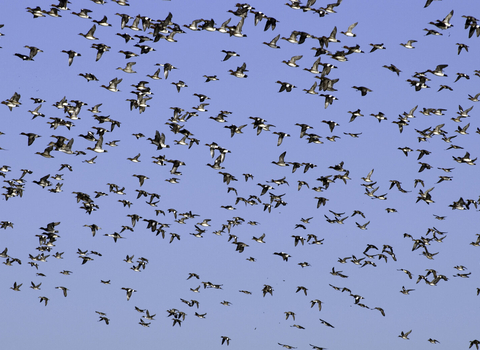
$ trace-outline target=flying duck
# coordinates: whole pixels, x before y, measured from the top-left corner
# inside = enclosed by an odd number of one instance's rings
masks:
[[[96,30],[96,25],[94,24],[91,28],[86,34],[80,33],[79,34],[87,39],[92,40],[97,40],[99,39],[95,37],[94,34]]]

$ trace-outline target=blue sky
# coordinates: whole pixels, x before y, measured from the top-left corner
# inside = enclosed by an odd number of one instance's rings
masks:
[[[149,347],[182,348],[200,346],[223,348],[221,336],[230,337],[229,349],[257,348],[280,349],[282,344],[302,349],[323,348],[416,349],[465,349],[479,336],[476,310],[478,281],[477,233],[479,188],[477,166],[456,162],[454,158],[478,158],[477,104],[468,98],[479,93],[476,57],[480,54],[476,33],[470,39],[462,16],[480,16],[472,1],[435,1],[424,9],[424,1],[360,3],[346,0],[325,16],[265,0],[248,3],[255,9],[277,20],[276,29],[264,31],[266,19],[254,26],[254,13],[249,11],[241,31],[246,37],[185,28],[196,19],[214,20],[217,28],[229,18],[231,27],[240,22],[235,1],[171,1],[130,1],[126,7],[111,1],[101,5],[88,1],[73,1],[56,16],[34,18],[24,7],[50,9],[50,2],[11,2],[2,6],[0,52],[3,68],[1,85],[0,166],[7,166],[0,205],[0,221],[14,223],[0,233],[0,250],[9,249],[2,265],[2,341],[5,347],[68,347],[72,349]],[[321,75],[309,73],[320,41],[313,37],[328,37],[335,27],[338,41],[324,48],[332,54],[358,44],[365,53],[351,53],[343,63],[324,53],[320,62],[337,66],[325,77],[338,80],[333,91],[306,92]],[[141,55],[137,35],[152,38],[152,30],[121,29],[118,13],[132,16],[147,16],[155,23],[168,17],[185,32],[174,34],[175,41],[145,41],[154,51]],[[138,81],[147,81],[151,94],[144,112],[129,108]],[[38,156],[59,136],[72,141],[72,155],[53,149],[50,158]],[[279,50],[262,45],[278,35],[288,38],[293,30],[310,34],[301,45],[278,39]],[[207,95],[205,112],[198,111],[196,116],[172,121],[175,106],[192,113],[200,103],[196,94]],[[67,112],[53,106],[65,96],[71,107],[74,99],[86,103],[72,121]],[[104,127],[102,154],[90,150],[96,142],[81,138],[95,127]],[[60,237],[49,247],[38,242],[49,222],[61,222],[55,227]],[[220,152],[211,157],[208,145],[214,142],[227,151],[220,170],[211,168]],[[99,209],[87,214],[73,192],[87,193]],[[428,88],[418,91],[406,80],[424,71]],[[99,115],[121,123],[111,131],[110,122],[99,123],[88,109],[101,103]],[[23,177],[23,195],[9,196],[23,168],[32,171]],[[184,134],[172,132],[177,125],[199,143],[190,147],[177,144]],[[301,138],[298,124],[307,124],[322,143],[308,142],[308,135]],[[96,25],[95,41],[81,37],[106,15],[111,26]],[[453,9],[452,27],[444,30],[428,23],[443,20]],[[154,138],[157,129],[169,147],[159,150],[146,138]],[[401,133],[395,120],[418,106]],[[64,174],[45,188],[34,183],[46,175]],[[240,254],[225,227],[231,221],[231,234],[248,245]],[[181,325],[172,326],[171,308],[187,314]],[[138,189],[161,196],[155,206],[148,204],[150,196],[137,198]],[[146,219],[164,226],[165,238],[147,228]],[[49,257],[36,268],[29,264],[42,248]],[[74,123],[73,127],[50,128],[51,117]],[[461,198],[472,201],[467,210],[453,210],[451,206]],[[42,49],[30,62],[14,54],[29,55],[28,45]],[[367,197],[364,179],[372,169],[373,195]],[[92,43],[111,46],[98,61]],[[245,63],[247,78],[238,78],[228,73]],[[115,93],[101,87],[115,78],[122,79]],[[346,183],[339,177],[326,188],[318,178],[334,179],[335,175],[348,175]],[[33,118],[31,112],[38,106],[31,98],[42,98],[41,116]],[[257,135],[253,117],[271,126]],[[418,199],[420,191],[430,190],[432,204]],[[427,281],[446,275],[433,287],[420,278],[430,270]],[[222,111],[229,111],[224,124],[211,119]],[[326,108],[321,94],[331,94],[337,99]],[[292,172],[293,162],[316,165],[305,173],[304,165]],[[177,175],[170,173],[174,159],[183,162]],[[145,269],[133,271],[140,257],[148,259]],[[413,240],[426,239],[427,245],[412,251]],[[444,77],[431,74],[438,65],[446,65]],[[15,92],[20,95],[18,107],[7,108]],[[40,135],[30,147],[23,132]],[[124,189],[125,195],[110,192],[108,182]],[[129,62],[136,62],[131,74],[118,70]],[[90,8],[90,20],[71,13]],[[116,243],[105,235],[120,231],[127,226]],[[279,81],[295,85],[291,92],[281,91]],[[68,56],[62,50],[80,53],[69,67]],[[358,21],[351,38],[340,33]],[[221,172],[231,174],[238,180],[225,184]],[[229,127],[246,125],[240,134],[231,135]],[[302,55],[293,68],[281,62]],[[351,86],[367,87],[372,91],[363,96]],[[93,259],[82,265],[77,249]],[[88,81],[78,74],[93,73],[99,81]],[[278,147],[276,131],[289,134]],[[455,121],[459,111],[471,108],[467,117]],[[177,67],[164,78],[165,62]],[[402,72],[398,75],[382,66],[394,64]],[[283,151],[288,166],[275,165]],[[180,299],[199,301],[199,307],[190,307]],[[315,235],[323,244],[307,242],[307,235]],[[350,122],[351,112],[360,109],[362,116]],[[202,281],[221,285],[221,289],[203,287]],[[127,59],[119,50],[135,52],[138,56]],[[127,43],[116,33],[127,33],[134,38]],[[135,306],[157,316],[150,321]],[[152,161],[160,155],[166,159],[164,167]],[[294,236],[305,237],[305,244],[294,245]],[[391,180],[399,181],[404,192],[391,187]],[[130,214],[143,217],[133,228]],[[181,81],[188,85],[178,92],[173,83]],[[414,50],[399,45],[415,39]],[[128,301],[124,287],[137,290]],[[265,285],[273,287],[273,295],[261,293]],[[310,303],[314,299],[322,300],[322,311]],[[105,313],[110,325],[100,320],[96,311]],[[372,44],[382,44],[386,49],[371,52]],[[225,60],[224,51],[235,51],[238,55]],[[179,222],[184,212],[199,215]],[[381,249],[390,245],[397,260]],[[311,8],[327,8],[327,2],[316,2]],[[94,237],[86,225],[100,226]],[[201,238],[193,236],[197,227],[205,230]],[[469,49],[458,54],[458,44],[467,44]],[[148,78],[159,68],[161,80]],[[328,199],[325,206],[317,206],[319,196]],[[205,76],[217,75],[218,81],[205,82]],[[135,175],[148,176],[142,187]],[[425,28],[438,31],[441,35],[426,35]],[[273,186],[264,196],[260,184]],[[284,203],[275,208],[274,196],[279,196]],[[265,233],[264,244],[251,240]],[[287,311],[295,312],[295,320],[284,318]],[[292,255],[286,262],[274,252]],[[387,119],[379,122],[374,116],[382,112]],[[440,115],[420,113],[426,109],[436,110]],[[325,121],[337,122],[332,133]],[[31,283],[42,283],[39,290],[30,289]],[[332,268],[349,278],[331,275]],[[284,177],[288,185],[271,183]],[[19,292],[11,289],[15,282],[22,285]],[[172,232],[181,236],[169,244]],[[298,285],[308,288],[307,295],[297,289]],[[400,293],[402,287],[413,290],[407,295]],[[68,288],[67,298],[63,296],[60,286]],[[419,142],[420,130],[429,136]],[[420,150],[431,152],[418,160]],[[140,154],[138,163],[126,160]],[[123,261],[134,254],[133,265]],[[164,181],[174,177],[180,179],[174,184]],[[470,76],[456,81],[459,72]],[[413,149],[406,157],[400,148]],[[62,192],[51,192],[59,182]],[[198,224],[210,218],[208,228]],[[119,139],[117,148],[106,145]],[[421,162],[431,167],[420,172]],[[423,253],[438,253],[430,260]],[[398,337],[411,330],[407,340]],[[469,124],[465,135],[457,132]],[[360,307],[352,295],[361,296]],[[96,156],[94,165],[84,162]],[[95,199],[95,191],[107,194]],[[299,180],[308,183],[298,190]],[[46,307],[39,297],[49,298]],[[193,272],[201,277],[186,279]],[[63,260],[53,257],[63,251]],[[326,137],[339,136],[333,143]],[[63,163],[73,168],[60,170]],[[246,182],[243,174],[254,175]],[[341,164],[344,170],[332,169]]]

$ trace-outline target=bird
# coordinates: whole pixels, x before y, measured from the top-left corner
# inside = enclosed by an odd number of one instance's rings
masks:
[[[297,56],[293,56],[287,61],[285,60],[281,62],[284,63],[288,66],[291,67],[298,67],[298,64],[295,62],[299,60],[304,56],[302,55],[295,55]]]
[[[263,42],[263,44],[264,44],[270,47],[271,48],[273,48],[277,49],[281,47],[277,45],[277,41],[279,40],[280,36],[280,34],[277,35],[277,36],[273,38],[270,42]]]
[[[247,35],[242,33],[242,30],[244,23],[245,18],[243,17],[242,17],[235,27],[231,27],[229,30],[229,32],[230,36],[241,37],[246,37]]]
[[[347,31],[344,32],[342,31],[339,33],[343,34],[348,37],[356,37],[356,34],[355,34],[351,31],[357,26],[358,22],[356,22],[354,23],[348,27]]]
[[[472,348],[475,344],[475,346],[477,350],[479,349],[480,341],[476,339],[471,341],[470,342],[469,348]]]
[[[401,70],[396,67],[395,65],[391,64],[389,66],[385,65],[383,67],[388,69],[393,72],[397,74],[398,77],[399,75],[401,71]]]
[[[229,345],[231,338],[230,338],[227,336],[221,336],[222,342],[221,340],[221,344],[222,346],[225,342],[227,346]]]
[[[23,132],[19,134],[22,135],[29,137],[28,138],[28,146],[31,146],[36,139],[36,138],[41,137],[40,135],[33,133],[25,133]]]
[[[427,70],[427,72],[429,72],[437,76],[443,77],[447,77],[447,76],[443,71],[447,66],[448,68],[448,64],[441,64],[436,66],[435,70]]]
[[[324,103],[325,109],[330,105],[332,104],[334,100],[338,100],[339,99],[334,96],[329,94],[319,94],[319,96],[321,96],[325,98],[325,102]]]
[[[284,166],[288,166],[289,164],[285,162],[284,157],[285,159],[286,152],[287,151],[283,152],[279,157],[279,159],[276,163],[276,161],[272,161],[272,163],[282,167]]]
[[[373,47],[372,48],[370,52],[371,53],[377,50],[381,50],[386,49],[383,45],[384,45],[383,43],[379,44],[374,44],[370,43],[372,44],[368,44]]]
[[[238,78],[247,78],[247,76],[249,76],[244,73],[249,71],[246,68],[246,64],[245,62],[241,65],[243,66],[237,67],[237,69],[235,71],[231,70],[229,70],[230,74]]]
[[[296,86],[287,82],[284,82],[279,81],[275,82],[282,85],[281,86],[279,92],[285,91],[287,92],[291,92],[293,88],[296,88]]]
[[[322,319],[320,319],[321,323],[325,325],[326,326],[330,327],[331,328],[335,328],[333,325],[326,321]]]
[[[409,340],[408,335],[413,331],[411,330],[409,331],[404,333],[402,330],[401,334],[397,337],[401,337],[402,339]]]
[[[98,40],[98,38],[94,37],[94,36],[96,29],[96,25],[94,24],[88,32],[84,34],[82,33],[80,33],[78,34],[84,37],[89,40]]]
[[[408,40],[407,43],[403,43],[399,44],[406,48],[409,49],[413,49],[416,47],[413,47],[413,43],[417,42],[417,40]]]
[[[67,53],[68,55],[68,65],[71,66],[73,62],[73,59],[78,56],[81,56],[81,54],[76,52],[72,50],[67,50],[69,51],[63,50],[60,52]]]
[[[102,85],[101,86],[109,91],[114,92],[118,92],[121,90],[118,90],[117,85],[124,79],[122,78],[115,78],[110,81],[108,86]]]
[[[15,291],[20,291],[20,287],[24,284],[23,283],[17,284],[17,282],[14,282],[14,283],[13,287],[11,287],[9,288]]]
[[[25,45],[25,48],[27,48],[30,50],[29,55],[19,54],[21,53],[15,53],[15,55],[25,61],[33,61],[33,59],[39,52],[43,52],[44,51],[34,46]]]
[[[99,136],[94,147],[87,147],[88,150],[91,150],[97,153],[104,153],[108,151],[102,148],[103,140],[103,135],[99,135]]]
[[[55,288],[55,289],[59,289],[63,291],[64,298],[65,297],[67,297],[67,291],[68,291],[70,290],[63,286],[58,286],[56,287]]]
[[[137,72],[132,69],[132,66],[136,64],[136,62],[129,62],[127,63],[125,68],[119,67],[118,66],[117,70],[121,70],[125,72],[126,73],[135,73]]]
[[[368,92],[372,92],[373,91],[368,88],[363,86],[358,87],[356,86],[352,86],[352,88],[356,89],[356,90],[361,92],[361,96],[366,96]]]
[[[454,26],[450,23],[450,20],[452,17],[454,13],[454,10],[450,11],[443,20],[436,20],[436,22],[432,22],[428,23],[431,24],[435,26],[440,29],[445,30],[450,28]]]
[[[402,294],[409,295],[409,292],[414,291],[414,289],[407,289],[403,286],[402,285],[402,290],[400,291]]]
[[[133,293],[134,292],[135,292],[137,291],[131,288],[122,287],[121,289],[126,291],[127,301],[129,301]]]

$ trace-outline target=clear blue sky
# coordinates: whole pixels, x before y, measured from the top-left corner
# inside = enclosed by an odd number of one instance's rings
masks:
[[[479,153],[478,106],[468,98],[479,93],[479,39],[475,33],[470,39],[464,16],[480,17],[480,8],[474,0],[434,1],[425,9],[425,1],[345,1],[324,16],[267,0],[251,2],[252,10],[276,19],[276,29],[264,31],[266,19],[254,26],[254,12],[248,10],[240,37],[206,30],[192,31],[185,26],[213,19],[217,28],[230,17],[229,27],[240,22],[235,1],[129,1],[126,7],[109,0],[103,5],[76,0],[58,15],[35,18],[24,7],[50,9],[50,1],[4,3],[0,32],[1,79],[0,166],[4,166],[0,221],[14,223],[0,232],[0,251],[8,247],[7,257],[1,257],[2,343],[4,348],[196,348],[222,349],[222,335],[230,338],[228,349],[262,348],[281,349],[280,344],[311,350],[311,344],[330,349],[468,349],[470,342],[478,338],[478,247],[469,244],[478,239],[478,166],[466,164],[466,152],[474,161]],[[152,24],[164,21],[168,15],[185,32],[175,34],[173,43],[163,39],[142,42],[156,51],[141,55],[138,35],[153,39],[153,28],[136,31],[130,28],[136,15],[149,17]],[[333,91],[306,92],[321,76],[307,71],[314,64],[320,36],[329,37],[335,27],[339,42],[330,42],[319,62],[336,66],[325,78],[336,80]],[[130,99],[137,100],[135,84],[146,80],[151,93],[144,112],[130,108]],[[301,45],[278,39],[276,50],[263,44],[278,36],[288,38],[293,31],[309,33]],[[72,107],[76,100],[86,103],[76,115],[53,106],[64,97]],[[57,240],[38,242],[50,222],[57,222]],[[73,192],[88,194],[97,209],[88,214]],[[348,54],[344,63],[333,58],[335,53],[357,45],[365,52]],[[166,148],[159,149],[146,138],[154,139],[156,130],[165,135]],[[169,308],[186,313],[185,320],[172,327],[174,317],[167,317]],[[233,222],[230,233],[247,245],[240,254],[224,225]],[[175,106],[198,115],[172,121]],[[97,127],[105,127],[102,143],[81,138],[91,130],[98,141]],[[417,91],[406,79],[421,82],[416,72],[425,74],[427,87]],[[146,219],[164,226],[165,238],[148,229]],[[104,44],[110,47],[97,62],[93,44]],[[116,93],[100,87],[115,78],[121,79]],[[219,150],[211,158],[209,143],[226,150],[213,169]],[[418,105],[401,132],[396,122]],[[365,179],[372,169],[373,194],[368,197]],[[207,95],[205,111],[195,111],[200,103],[196,94]],[[253,117],[270,126],[257,135]],[[461,198],[470,203],[465,211],[451,208]],[[49,125],[55,117],[74,124],[70,127]],[[246,63],[245,79],[229,74]],[[30,98],[44,99],[37,118],[28,112],[40,105]],[[440,23],[453,9],[450,28],[442,29]],[[353,38],[340,33],[358,21]],[[72,155],[57,149],[73,139]],[[44,188],[35,183],[48,174],[51,185]],[[98,123],[104,116],[121,123],[111,131],[111,122]],[[295,85],[291,92],[281,91],[279,81]],[[30,60],[27,45],[43,50]],[[24,132],[40,135],[29,147]],[[133,271],[141,257],[149,260],[144,269]],[[96,41],[82,37],[95,25]],[[236,180],[227,185],[219,172],[231,174]],[[284,151],[287,167],[273,164]],[[438,65],[447,65],[442,77],[432,73]],[[78,52],[70,67],[65,50]],[[139,190],[159,195],[160,199],[138,196]],[[294,56],[302,56],[293,68],[284,63]],[[120,13],[132,17],[122,31]],[[59,139],[47,158],[38,155]],[[224,124],[211,119],[228,110]],[[301,139],[299,123],[312,126]],[[117,185],[125,194],[111,193],[108,183]],[[173,161],[183,162],[176,175],[171,173]],[[89,8],[88,20],[72,13]],[[92,73],[99,81],[88,81],[78,74]],[[164,63],[177,67],[164,78]],[[118,70],[135,61],[132,74]],[[322,94],[337,98],[327,108]],[[327,8],[327,2],[317,1],[311,9]],[[278,147],[276,133],[289,133]],[[135,52],[138,56],[127,59],[119,50]],[[231,126],[246,126],[231,138]],[[150,321],[135,306],[157,316]],[[315,235],[323,244],[307,242],[308,235]],[[43,248],[46,262],[30,260],[40,254]],[[383,67],[393,64],[401,71],[399,75]],[[350,122],[351,112],[360,109],[362,115]],[[130,214],[143,217],[133,228]],[[310,303],[316,299],[323,301],[321,311]],[[224,50],[239,54],[224,61]],[[371,89],[364,97],[353,86]],[[302,236],[306,241],[295,246],[293,236]],[[273,287],[273,295],[263,293],[264,284]],[[326,188],[319,178],[336,179]],[[191,147],[177,143],[186,134]],[[413,39],[414,50],[399,45]],[[78,249],[92,259],[83,264]],[[127,225],[116,243],[109,235],[120,232]],[[136,290],[128,301],[124,287]],[[106,15],[111,26],[96,24]],[[166,165],[155,164],[153,157],[163,157]],[[183,212],[199,215],[180,221]],[[394,185],[390,190],[391,180],[400,181],[402,192]],[[94,238],[88,225],[100,226]],[[451,120],[472,106],[466,117]],[[221,289],[203,286],[202,282],[221,285]],[[383,44],[384,48],[371,52],[372,44]],[[149,78],[160,67],[160,80]],[[108,326],[95,311],[107,314]],[[424,28],[435,30],[442,35],[428,35]],[[316,207],[320,197],[327,199],[325,206]],[[148,176],[142,187],[136,175]],[[418,199],[420,189],[431,203]],[[132,35],[128,43],[116,33]],[[332,276],[332,268],[349,277]],[[272,186],[264,195],[259,184]],[[251,240],[264,234],[264,244]],[[271,183],[284,177],[288,185]],[[206,232],[195,238],[196,226]],[[179,80],[188,85],[176,92]],[[422,115],[427,108],[440,114]],[[99,103],[99,113],[87,111]],[[291,255],[286,262],[276,252]],[[287,311],[295,312],[295,319],[285,317]],[[407,341],[398,336],[411,330]],[[207,82],[205,76],[217,76],[218,80]],[[381,113],[387,119],[379,121],[373,116]],[[459,43],[469,47],[458,54]],[[23,168],[30,170],[19,183]],[[181,238],[168,243],[174,232]],[[108,152],[94,152],[95,144]],[[459,72],[470,76],[456,81]],[[425,243],[414,250],[414,240]],[[67,297],[56,287],[67,287]],[[306,162],[316,166],[304,172]],[[429,151],[419,161],[420,150]],[[39,291],[28,287],[42,283]],[[106,144],[117,139],[117,148]],[[170,23],[166,36],[176,28]],[[199,226],[207,218],[211,226]],[[338,124],[330,131],[329,120]],[[138,155],[139,163],[127,160]],[[298,190],[299,180],[308,183]],[[134,254],[133,263],[123,261]],[[294,173],[294,162],[302,164]],[[403,147],[412,149],[405,157]],[[21,291],[11,290],[16,282]],[[179,183],[164,181],[176,177]],[[61,192],[53,193],[58,182]],[[53,257],[59,251],[64,259]]]

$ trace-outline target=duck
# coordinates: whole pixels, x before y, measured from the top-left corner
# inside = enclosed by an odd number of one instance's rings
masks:
[[[320,57],[316,60],[315,60],[310,69],[306,68],[303,69],[307,71],[308,71],[313,74],[320,74],[320,72],[318,68],[321,62],[320,63],[321,58]],[[306,91],[305,89],[304,91]]]
[[[45,11],[43,10],[38,6],[34,8],[26,7],[27,11],[33,15],[33,18],[45,17]]]
[[[221,340],[221,344],[222,346],[225,342],[227,346],[228,346],[231,339],[232,338],[230,338],[227,336],[221,336],[222,342]]]
[[[91,19],[91,17],[87,14],[93,11],[90,10],[88,9],[81,9],[78,13],[73,11],[70,13],[84,19]]]
[[[107,22],[107,16],[103,16],[103,18],[102,19],[98,21],[99,20],[93,20],[92,22],[99,24],[101,26],[107,26],[105,27],[113,26]]]
[[[276,81],[276,83],[281,84],[279,91],[280,92],[286,91],[287,92],[291,92],[293,88],[297,88],[294,85],[287,82]]]
[[[341,34],[343,34],[348,37],[356,37],[356,34],[355,34],[351,31],[357,26],[358,22],[356,22],[354,23],[348,27],[347,31],[345,32],[342,31]]]
[[[55,289],[59,289],[63,291],[64,298],[65,297],[67,297],[67,291],[68,291],[70,290],[63,286],[58,286],[56,287],[55,288]]]
[[[282,40],[285,40],[291,43],[297,44],[300,42],[297,39],[297,35],[299,35],[299,32],[294,30],[288,38],[286,37],[281,37]]]
[[[290,67],[298,67],[298,64],[296,64],[296,61],[301,59],[304,56],[303,55],[299,55],[291,57],[288,61],[284,60],[281,62],[286,64]]]
[[[198,28],[198,24],[203,21],[205,20],[201,19],[196,19],[195,21],[194,19],[190,25],[182,25],[185,27],[193,31],[199,31],[202,29]]]
[[[289,164],[284,161],[285,155],[286,155],[286,151],[284,152],[279,156],[279,160],[277,161],[272,161],[272,163],[282,167],[284,166],[288,166]]]
[[[133,293],[133,292],[137,292],[137,291],[131,288],[122,287],[121,289],[126,291],[127,299],[127,301],[129,301]]]
[[[229,70],[230,74],[238,78],[247,78],[247,75],[244,73],[249,71],[247,70],[246,69],[246,64],[245,62],[241,65],[243,66],[237,67],[237,69],[235,71],[231,70]]]
[[[136,62],[128,62],[125,68],[119,67],[115,69],[120,70],[121,70],[125,72],[126,73],[138,73],[132,69],[132,66],[136,64]]]
[[[102,43],[98,44],[92,44],[91,48],[93,48],[97,50],[96,61],[97,61],[104,55],[102,54],[110,50],[111,47],[105,44],[101,44]]]
[[[395,65],[391,64],[390,65],[386,66],[388,65],[383,65],[383,67],[388,69],[393,72],[397,74],[398,77],[399,75],[401,71],[401,70],[396,67]]]
[[[356,89],[356,90],[361,92],[361,96],[366,96],[368,92],[372,92],[372,90],[366,87],[362,86],[352,86],[352,88]]]
[[[78,34],[84,37],[89,40],[97,40],[99,39],[95,37],[94,34],[96,30],[96,25],[94,24],[88,32],[84,34],[82,33],[80,33]]]
[[[180,79],[177,83],[173,82],[171,84],[175,85],[177,89],[178,94],[179,93],[182,87],[183,88],[188,87],[188,85],[187,85],[181,80]]]
[[[387,49],[385,48],[383,43],[379,44],[374,44],[370,43],[369,45],[373,47],[372,48],[370,52],[371,53],[377,50],[380,50]]]
[[[440,29],[445,30],[450,28],[454,25],[450,23],[450,19],[451,19],[454,13],[454,10],[450,11],[443,20],[436,20],[436,22],[429,22],[429,24],[433,25]]]
[[[405,43],[400,43],[400,45],[408,49],[414,49],[413,43],[417,42],[417,40],[409,40]]]
[[[87,147],[87,150],[91,150],[97,153],[104,153],[108,151],[102,148],[103,140],[103,135],[99,135],[98,139],[94,147]]]
[[[43,52],[44,51],[34,46],[25,45],[25,48],[28,48],[30,51],[28,56],[26,55],[21,54],[17,53],[15,55],[25,61],[25,60],[29,61],[33,61],[33,59],[39,52]]]
[[[49,145],[43,152],[38,152],[34,153],[43,156],[45,158],[53,158],[55,157],[50,154],[52,150],[53,152],[53,145]]]
[[[124,79],[122,78],[115,78],[110,81],[108,86],[102,85],[101,86],[109,91],[113,92],[117,92],[121,91],[117,88],[117,85]]]
[[[321,96],[325,98],[324,108],[326,109],[328,106],[332,104],[334,100],[338,100],[339,99],[330,94],[319,94],[319,96]]]
[[[124,54],[125,55],[125,59],[128,59],[132,57],[136,57],[139,56],[139,55],[133,52],[129,51],[128,51],[121,50],[117,52]]]
[[[229,31],[230,36],[241,37],[247,37],[247,35],[242,33],[242,30],[245,18],[243,16],[238,23],[234,28],[230,28]]]
[[[15,291],[20,291],[20,287],[24,284],[23,283],[17,284],[17,282],[14,282],[14,283],[13,287],[11,287],[9,288]]]
[[[98,81],[98,78],[94,75],[90,73],[79,73],[78,75],[83,77],[88,81],[86,82],[94,81]]]
[[[240,56],[237,52],[233,51],[223,50],[221,52],[225,53],[225,56],[223,60],[221,61],[225,61],[231,58],[232,57],[240,57]]]
[[[277,41],[279,40],[280,36],[280,34],[277,35],[277,36],[273,38],[270,42],[263,42],[263,44],[264,44],[271,48],[278,49],[281,47],[277,45]]]
[[[447,77],[447,76],[443,71],[447,66],[448,68],[448,64],[441,64],[436,66],[435,70],[427,70],[427,72],[429,72],[437,76],[443,77]]]
[[[81,56],[81,54],[76,52],[72,50],[67,50],[69,51],[63,50],[60,52],[67,53],[69,57],[68,58],[68,63],[70,67],[73,62],[74,57]]]
[[[303,89],[303,91],[304,91],[308,94],[310,94],[315,95],[319,93],[315,91],[315,90],[317,86],[317,82],[315,81],[313,85],[308,89]]]
[[[400,335],[397,337],[401,337],[402,339],[409,340],[408,335],[413,331],[411,330],[407,332],[403,332],[403,330]]]
[[[208,32],[213,32],[217,30],[215,27],[215,22],[213,19],[207,20],[203,19],[204,23],[199,27],[203,30],[210,31]]]

